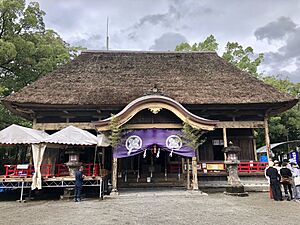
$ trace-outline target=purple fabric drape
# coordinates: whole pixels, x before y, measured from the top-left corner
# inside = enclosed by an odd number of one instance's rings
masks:
[[[158,148],[162,148],[167,151],[172,152],[179,155],[187,157],[191,157],[195,156],[195,151],[190,147],[184,144],[181,138],[182,134],[181,130],[169,129],[144,129],[142,130],[135,130],[124,135],[122,139],[122,143],[115,149],[114,153],[114,157],[121,158],[133,156],[141,153],[148,148],[155,144],[156,144]]]

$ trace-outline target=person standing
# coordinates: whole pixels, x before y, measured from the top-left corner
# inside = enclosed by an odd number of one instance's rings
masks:
[[[291,164],[292,168],[291,173],[292,171],[293,179],[293,187],[292,189],[294,194],[294,198],[297,202],[298,201],[300,200],[300,171],[299,167],[296,162],[292,162]]]
[[[280,168],[279,162],[280,161],[276,160],[274,162],[274,168],[276,168],[278,172],[279,174],[280,172],[281,166]]]
[[[287,167],[288,162],[283,162],[282,164],[282,168],[280,169],[281,181],[280,181],[284,188],[285,196],[288,201],[291,201],[289,200],[293,199],[292,186],[292,173],[290,169],[288,168]],[[288,195],[288,190],[290,194],[290,198]]]
[[[280,176],[276,168],[274,168],[274,164],[271,160],[271,162],[269,162],[269,166],[267,170],[266,171],[266,176],[268,176],[270,181],[271,188],[273,197],[275,201],[282,201],[282,195],[280,187]]]
[[[77,172],[76,170],[75,177],[75,196],[74,201],[76,202],[80,202],[81,200],[81,196],[83,181],[84,177],[83,172],[83,166],[80,166],[78,170]]]

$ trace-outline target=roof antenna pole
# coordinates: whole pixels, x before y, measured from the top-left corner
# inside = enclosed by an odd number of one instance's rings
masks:
[[[108,52],[109,48],[109,38],[108,34],[109,28],[108,30],[109,26],[109,19],[107,16],[107,24],[106,37],[106,49]]]

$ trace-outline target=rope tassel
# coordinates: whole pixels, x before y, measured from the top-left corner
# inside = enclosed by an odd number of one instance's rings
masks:
[[[160,148],[159,148],[157,153],[156,158],[159,158],[160,154]]]

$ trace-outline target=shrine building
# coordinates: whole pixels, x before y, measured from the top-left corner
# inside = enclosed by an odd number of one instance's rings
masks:
[[[84,51],[75,59],[4,99],[3,103],[11,112],[33,122],[33,127],[51,133],[71,125],[90,131],[91,133],[108,135],[111,129],[112,120],[117,121],[117,127],[121,130],[120,141],[116,147],[101,147],[98,161],[106,175],[112,175],[113,188],[137,186],[155,186],[155,184],[163,186],[185,186],[189,178],[190,162],[196,163],[198,180],[206,180],[210,177],[222,176],[226,179],[223,148],[231,141],[242,149],[238,156],[241,162],[257,162],[255,128],[265,129],[267,146],[268,144],[268,118],[284,111],[294,106],[298,100],[287,94],[282,93],[246,72],[242,71],[220,57],[214,52],[165,52],[121,51]],[[182,140],[182,129],[184,123],[197,130],[203,131],[198,149],[194,149]],[[46,150],[45,157],[48,163],[64,163],[64,157],[60,157],[58,152]],[[79,160],[86,161],[93,160],[89,153],[82,152]]]

